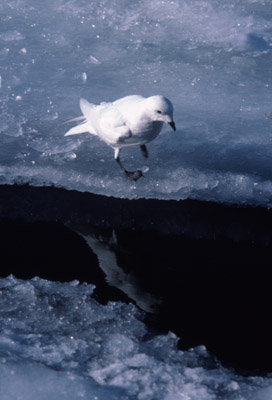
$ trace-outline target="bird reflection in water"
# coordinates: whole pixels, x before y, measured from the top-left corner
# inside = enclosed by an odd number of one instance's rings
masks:
[[[114,229],[110,237],[92,234],[86,235],[82,235],[90,248],[97,257],[100,267],[104,273],[107,283],[117,288],[123,292],[141,309],[149,313],[158,313],[158,307],[161,303],[161,299],[160,296],[153,293],[144,288],[141,281],[135,272],[136,272],[134,268],[128,269],[124,264],[124,268],[122,268],[118,255],[123,252],[129,254],[128,250],[119,246],[115,231]]]
[[[141,309],[147,312],[146,322],[155,328],[165,332],[171,330],[180,337],[180,348],[185,350],[191,347],[204,344],[223,364],[255,371],[272,368],[271,358],[272,348],[270,344],[271,330],[266,316],[272,300],[268,285],[270,274],[268,253],[270,249],[245,241],[239,242],[223,239],[199,239],[182,235],[168,235],[150,231],[98,229],[88,233],[80,233],[97,258],[99,266],[104,273],[107,283],[123,292]],[[252,311],[258,309],[257,313]]]

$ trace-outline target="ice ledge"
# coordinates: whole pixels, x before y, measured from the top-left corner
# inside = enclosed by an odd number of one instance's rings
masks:
[[[51,187],[34,187],[27,185],[1,185],[0,190],[0,218],[22,218],[27,221],[58,221],[75,226],[79,226],[88,224],[100,228],[125,229],[135,229],[147,231],[155,231],[165,234],[182,234],[197,238],[214,239],[218,237],[229,238],[233,240],[251,240],[258,242],[272,243],[272,210],[267,208],[244,206],[243,207],[222,205],[215,203],[188,199],[183,201],[150,199],[140,199],[134,200],[124,199]]]

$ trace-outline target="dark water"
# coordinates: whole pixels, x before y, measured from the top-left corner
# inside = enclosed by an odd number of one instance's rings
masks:
[[[19,278],[29,279],[35,276],[64,282],[74,280],[96,284],[95,297],[102,303],[112,300],[131,301],[146,312],[146,323],[160,332],[172,331],[178,335],[180,348],[184,350],[203,343],[225,365],[233,367],[243,374],[260,374],[272,371],[272,330],[270,322],[270,313],[272,301],[271,283],[272,214],[270,210],[259,208],[238,208],[194,201],[124,200],[51,188],[37,188],[25,186],[1,186],[0,191],[1,278],[12,274]]]

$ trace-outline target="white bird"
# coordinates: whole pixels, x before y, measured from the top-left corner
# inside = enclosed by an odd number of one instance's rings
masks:
[[[129,179],[136,180],[143,176],[142,171],[139,170],[130,172],[125,169],[120,160],[119,154],[121,149],[125,147],[139,145],[142,153],[144,157],[148,157],[148,152],[146,146],[147,143],[155,139],[159,134],[162,128],[164,122],[168,123],[175,132],[176,128],[173,119],[173,105],[167,98],[159,95],[152,96],[147,98],[137,95],[130,95],[110,103],[103,103],[96,105],[90,103],[84,99],[80,99],[80,106],[83,116],[74,119],[67,122],[83,120],[81,124],[70,129],[65,136],[87,132],[97,136],[114,149],[114,157],[117,162],[124,173]]]

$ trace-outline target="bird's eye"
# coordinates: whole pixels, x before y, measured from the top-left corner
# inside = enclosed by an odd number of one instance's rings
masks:
[[[159,110],[157,110],[157,113],[161,114],[162,112]]]

